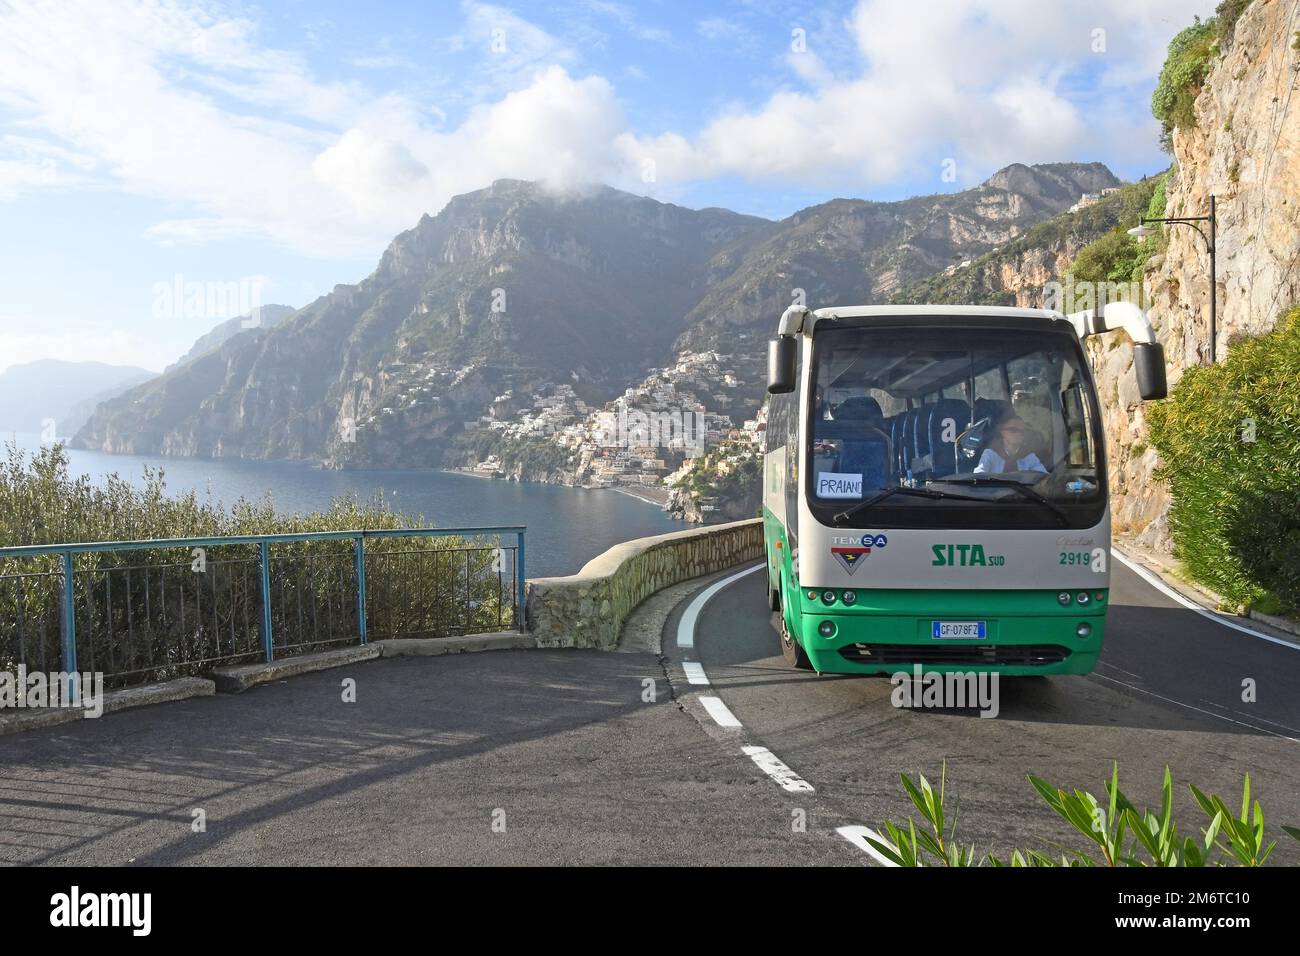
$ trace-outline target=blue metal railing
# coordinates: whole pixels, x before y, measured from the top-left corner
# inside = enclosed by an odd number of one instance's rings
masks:
[[[440,636],[524,627],[525,527],[355,530],[0,547],[0,670],[32,663],[45,671],[57,651],[61,671],[96,670],[125,683],[200,671],[216,664],[253,660],[342,643],[366,643],[373,636]],[[124,558],[139,551],[156,560],[132,564]]]

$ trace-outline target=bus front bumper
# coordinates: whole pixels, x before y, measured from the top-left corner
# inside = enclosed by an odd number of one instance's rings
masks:
[[[1087,602],[1080,604],[1072,591],[1070,604],[1061,604],[1059,591],[964,592],[894,591],[873,600],[869,590],[851,607],[838,600],[829,606],[819,598],[809,599],[807,588],[802,594],[798,637],[814,669],[821,673],[892,674],[920,667],[923,672],[995,672],[1009,676],[1085,674],[1094,669],[1103,644],[1108,593],[1105,589],[1087,592]],[[937,630],[950,631],[955,623],[959,630],[980,630],[982,637],[935,637]]]

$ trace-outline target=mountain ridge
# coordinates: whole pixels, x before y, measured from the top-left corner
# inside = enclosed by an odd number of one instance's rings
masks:
[[[560,196],[525,180],[503,180],[452,199],[436,216],[424,215],[388,245],[371,275],[354,285],[342,285],[258,335],[236,335],[147,384],[102,405],[73,441],[79,446],[119,452],[321,460],[337,466],[427,466],[441,464],[455,440],[504,390],[521,397],[550,382],[569,381],[582,399],[599,406],[683,350],[721,347],[739,354],[738,373],[759,402],[757,379],[763,344],[796,287],[817,306],[868,300],[963,257],[982,253],[1077,201],[1078,195],[1119,183],[1102,164],[1011,165],[970,190],[891,202],[836,198],[774,221],[715,208],[694,210],[600,185]]]

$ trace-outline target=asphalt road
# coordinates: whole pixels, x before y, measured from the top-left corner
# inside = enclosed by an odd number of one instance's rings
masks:
[[[1240,806],[1242,774],[1250,772],[1253,792],[1264,808],[1266,824],[1300,823],[1300,647],[1270,642],[1206,619],[1163,594],[1119,563],[1114,567],[1106,644],[1100,664],[1092,675],[1002,680],[998,717],[983,719],[974,711],[908,709],[892,707],[889,677],[822,676],[794,669],[780,656],[777,617],[766,612],[763,572],[743,576],[716,594],[699,613],[692,647],[677,647],[681,607],[668,624],[664,642],[677,662],[698,661],[710,684],[693,686],[688,705],[705,723],[711,719],[699,699],[715,695],[742,726],[730,729],[734,748],[764,746],[814,791],[787,794],[789,802],[807,807],[824,827],[877,826],[887,818],[901,823],[912,809],[899,784],[899,773],[923,773],[936,783],[946,760],[949,790],[960,806],[959,837],[1004,855],[1012,846],[1050,850],[1055,841],[1078,847],[1026,779],[1030,772],[1066,789],[1082,788],[1101,796],[1113,762],[1119,763],[1121,788],[1137,804],[1157,807],[1164,766],[1171,766],[1180,831],[1193,833],[1206,822],[1186,785],[1222,795],[1230,808]],[[1300,863],[1300,845],[1279,831],[1275,862]],[[1243,679],[1255,681],[1256,702],[1243,703]]]
[[[174,864],[728,864],[856,862],[853,850],[827,831],[793,834],[781,794],[753,767],[719,746],[674,702],[663,665],[655,655],[583,651],[499,651],[439,657],[386,658],[299,677],[245,692],[154,706],[0,738],[0,862],[15,864],[155,865]],[[357,702],[342,702],[342,679],[356,679]],[[204,811],[205,830],[195,833],[196,810]]]
[[[943,761],[960,811],[960,834],[984,849],[1047,845],[1064,831],[1027,783],[1026,773],[1099,792],[1113,760],[1119,760],[1122,786],[1138,802],[1155,802],[1163,766],[1173,766],[1184,833],[1202,822],[1186,793],[1189,780],[1235,803],[1246,770],[1272,824],[1300,821],[1300,651],[1235,632],[1181,607],[1120,566],[1113,577],[1110,625],[1103,663],[1093,675],[1003,682],[999,717],[985,720],[969,712],[894,709],[887,678],[817,677],[784,664],[758,575],[749,574],[718,590],[698,611],[690,648],[677,645],[686,599],[664,625],[664,656],[576,651],[505,651],[444,657],[383,659],[291,679],[245,693],[144,708],[0,739],[0,861],[15,864],[725,864],[864,865],[869,857],[838,830],[907,816],[898,772],[937,774]],[[1281,837],[1276,862],[1300,863],[1300,845]],[[1258,703],[1240,702],[1244,677],[1258,681]],[[357,680],[357,702],[342,702],[342,679]]]

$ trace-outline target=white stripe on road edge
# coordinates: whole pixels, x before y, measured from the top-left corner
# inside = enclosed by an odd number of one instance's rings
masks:
[[[788,792],[815,792],[813,786],[801,778],[790,768],[775,756],[768,748],[759,746],[744,746],[742,751],[752,758],[755,764]]]
[[[720,590],[744,576],[765,568],[765,564],[761,563],[715,582],[695,597],[686,608],[679,622],[676,644],[680,647],[693,647],[695,627],[700,613],[707,602]]]
[[[1208,619],[1224,626],[1292,650],[1300,650],[1300,646],[1293,642],[1280,639],[1233,622],[1196,604],[1168,586],[1149,570],[1124,556],[1118,549],[1112,549],[1112,553],[1119,561],[1132,570],[1148,583],[1166,596],[1187,608]]]
[[[709,681],[701,664],[697,662],[683,662],[682,667],[687,677],[689,685],[708,685]]]
[[[741,723],[718,697],[706,696],[700,696],[699,700],[709,714],[720,727],[737,728],[743,727]]]
[[[846,826],[837,828],[836,832],[849,842],[866,853],[879,864],[888,867],[897,867],[898,865],[884,856],[865,840],[868,836],[879,842],[889,845],[889,841],[882,837],[869,827],[863,826]]]

